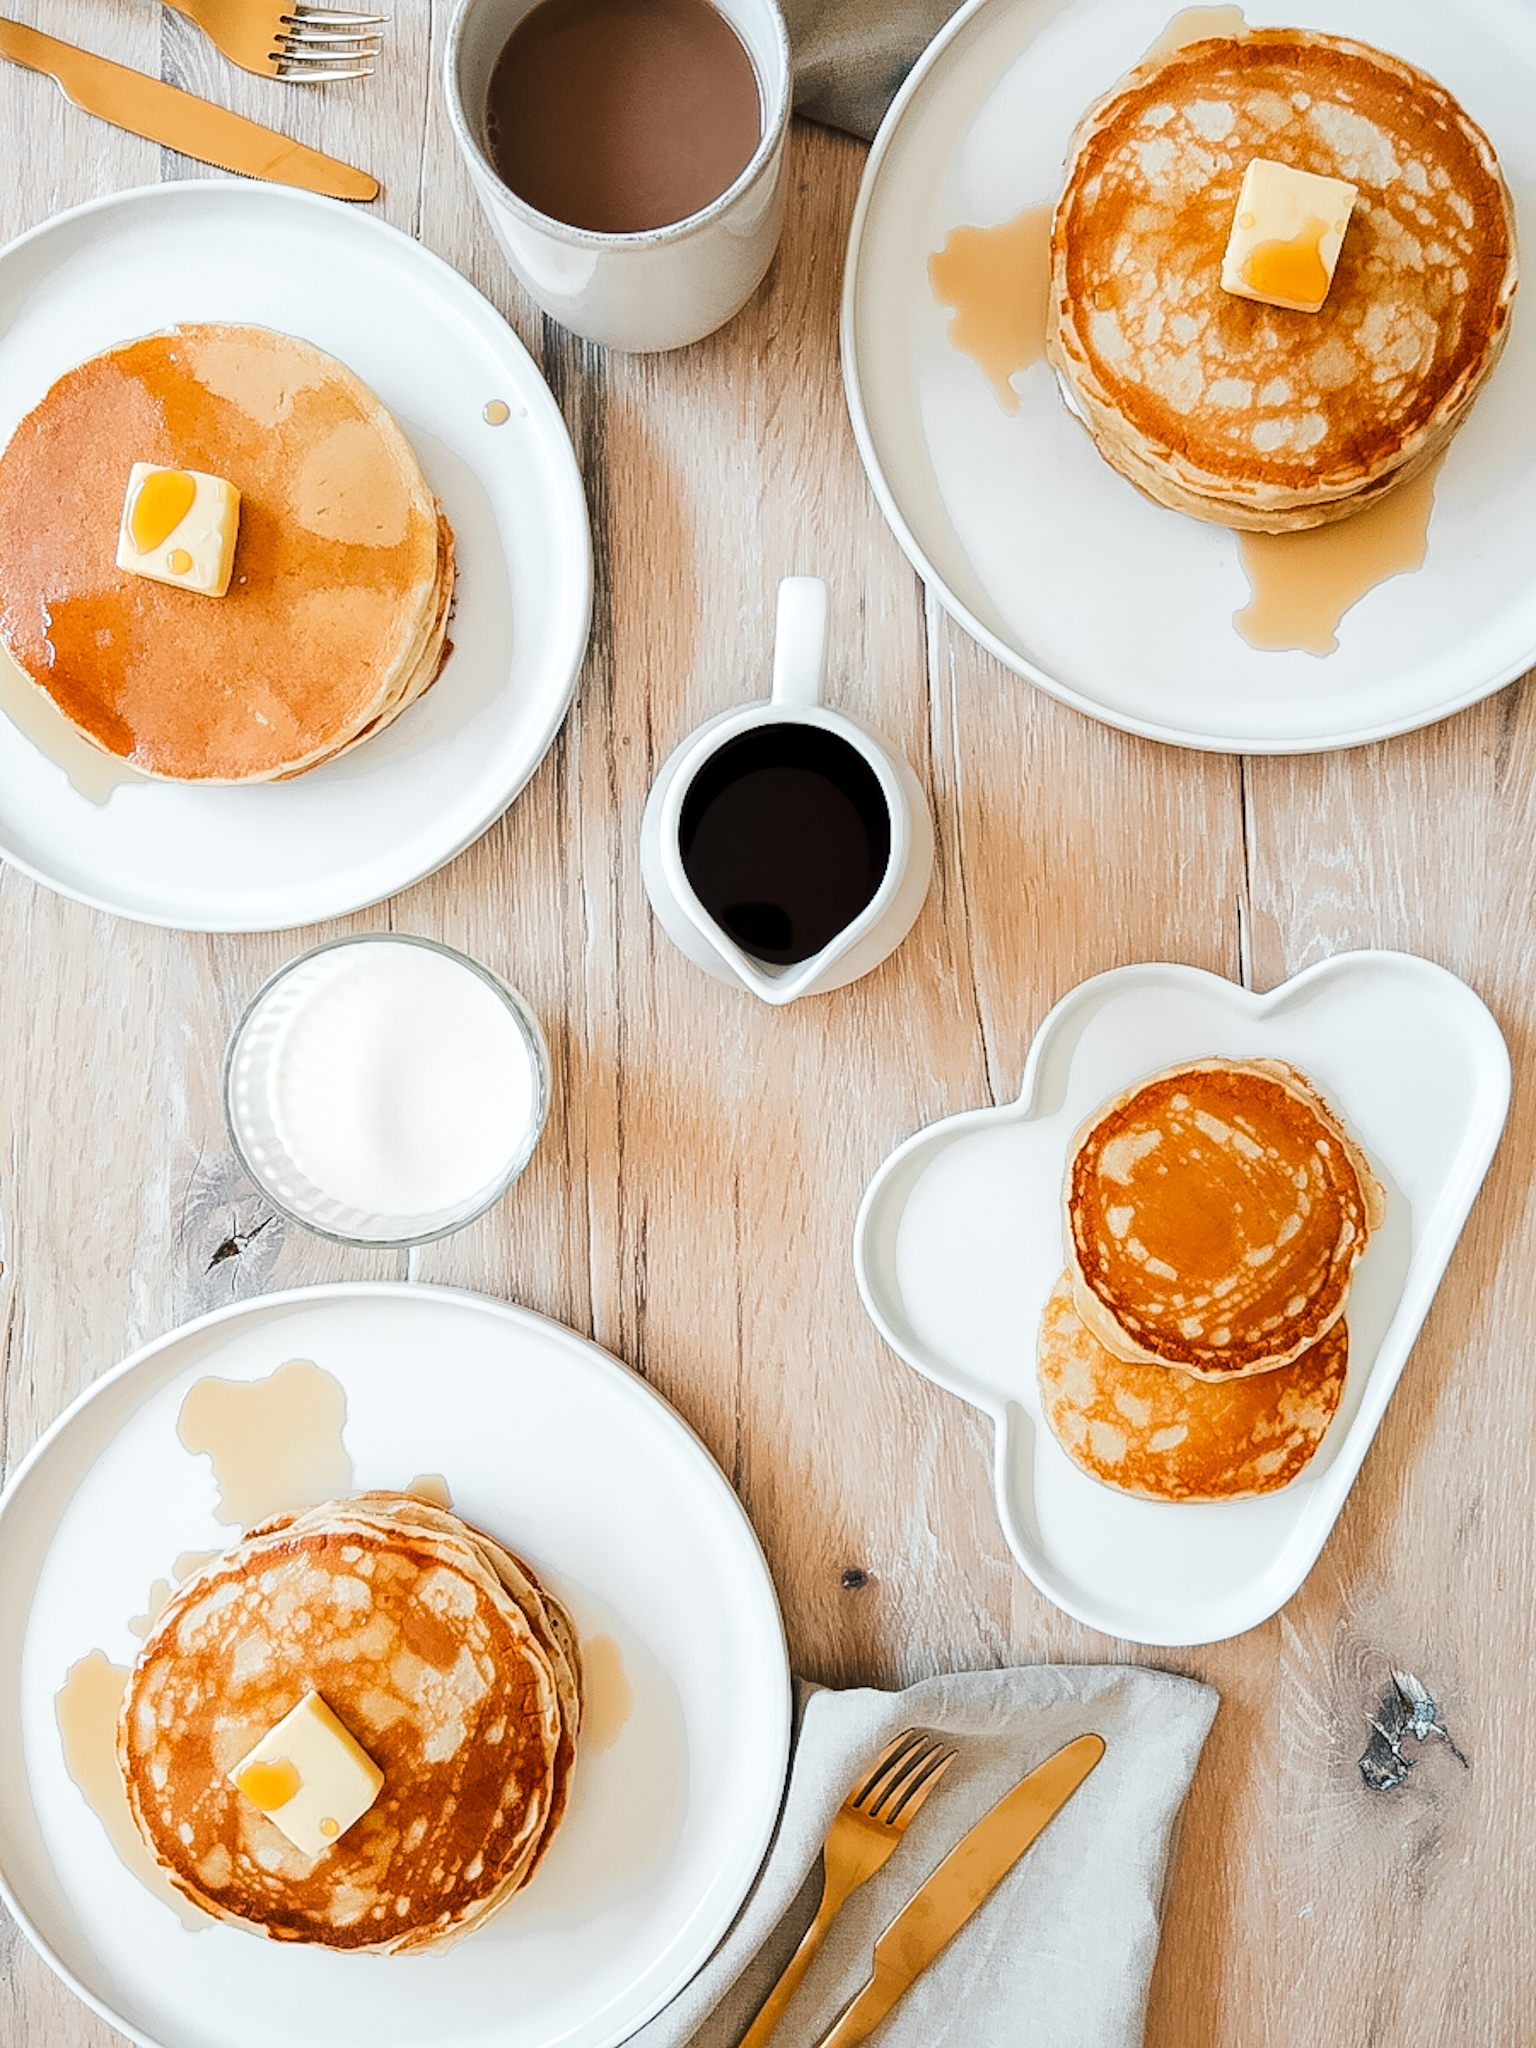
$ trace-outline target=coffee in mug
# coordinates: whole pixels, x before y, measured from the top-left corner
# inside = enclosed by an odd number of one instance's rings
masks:
[[[783,220],[791,74],[788,34],[777,0],[457,0],[443,59],[448,113],[476,194],[515,275],[542,310],[588,340],[621,349],[646,351],[684,346],[712,332],[746,303],[768,270]]]
[[[490,160],[509,189],[537,211],[571,226],[605,234],[634,234],[672,225],[702,211],[735,183],[752,159],[763,134],[763,101],[755,68],[741,37],[710,0],[539,0],[513,29],[493,68],[487,90],[485,128]]]

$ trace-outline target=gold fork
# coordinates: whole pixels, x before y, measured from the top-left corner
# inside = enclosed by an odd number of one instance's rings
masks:
[[[378,14],[310,6],[302,0],[164,0],[198,26],[233,63],[249,71],[291,82],[316,82],[369,76],[380,47],[379,31],[389,18]]]
[[[863,1781],[852,1790],[834,1818],[825,1843],[823,1892],[816,1914],[790,1961],[738,2048],[763,2048],[824,1941],[833,1919],[851,1893],[876,1873],[892,1855],[900,1837],[957,1753],[921,1730],[907,1730],[884,1749]]]

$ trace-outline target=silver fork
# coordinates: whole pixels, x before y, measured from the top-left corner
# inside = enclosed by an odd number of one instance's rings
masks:
[[[254,73],[293,82],[321,82],[370,76],[381,45],[379,32],[390,19],[385,15],[305,5],[302,0],[164,0],[199,27],[234,64]]]
[[[835,1815],[824,1845],[824,1884],[817,1912],[790,1961],[738,2048],[763,2048],[824,1941],[831,1922],[850,1894],[878,1871],[892,1855],[904,1831],[957,1753],[931,1734],[909,1729],[885,1748]]]

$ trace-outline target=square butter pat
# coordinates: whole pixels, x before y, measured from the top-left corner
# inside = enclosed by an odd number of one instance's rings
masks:
[[[1314,174],[1258,157],[1247,164],[1221,272],[1221,288],[1230,293],[1291,310],[1317,312],[1328,295],[1342,242],[1357,195],[1357,187],[1346,181]]]
[[[194,471],[172,469],[136,462],[130,471],[115,560],[120,570],[215,597],[224,596],[230,581],[239,522],[240,492],[224,479]]]
[[[317,1859],[372,1806],[383,1784],[383,1773],[313,1689],[228,1774],[230,1781],[306,1855]]]

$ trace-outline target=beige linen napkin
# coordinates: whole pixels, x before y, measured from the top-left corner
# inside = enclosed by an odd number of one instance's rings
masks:
[[[790,38],[793,62],[795,111],[807,118],[869,139],[921,50],[960,4],[960,0],[781,0]]]
[[[1138,2048],[1178,1814],[1218,1702],[1211,1688],[1164,1672],[1125,1666],[1040,1666],[935,1677],[901,1692],[800,1689],[798,1733],[783,1814],[763,1871],[729,1935],[699,1975],[631,2043],[631,2048],[734,2048],[808,1925],[820,1893],[820,1845],[847,1791],[887,1741],[910,1726],[950,1735],[960,1753],[882,1870],[849,1900],[775,2035],[774,2048],[810,2048],[867,1978],[874,1940],[963,1832],[1026,1772],[1076,1735],[1097,1731],[1108,1745],[1102,1762],[1003,1883],[888,2017],[877,2039],[886,2048]]]

